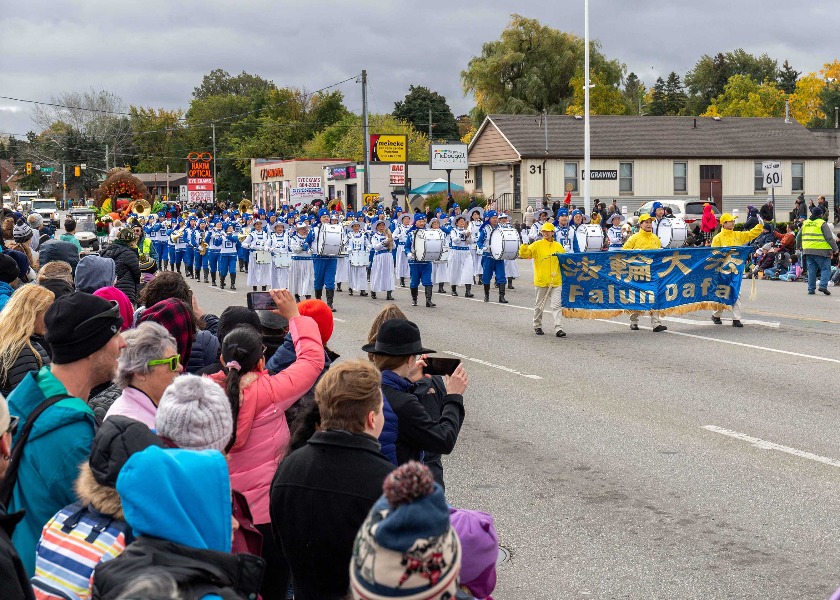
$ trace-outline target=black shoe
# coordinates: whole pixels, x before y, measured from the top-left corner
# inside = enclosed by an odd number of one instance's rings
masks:
[[[267,289],[267,286],[263,285],[261,288],[261,289],[264,293]]]
[[[371,299],[376,299],[376,292],[371,292],[370,295]]]
[[[510,277],[507,281],[507,286],[509,290],[514,290],[513,284],[514,278]]]
[[[667,330],[667,327],[663,325],[658,325],[651,330],[654,332],[662,332]]]
[[[489,297],[490,285],[488,284],[484,284],[484,302],[489,302]]]
[[[353,292],[352,288],[348,288],[349,294],[351,296],[353,296]]]
[[[832,293],[826,288],[818,288],[819,291],[825,295],[829,296]]]
[[[456,288],[457,287],[453,285],[452,287],[451,285],[451,295],[457,297],[458,295]]]
[[[220,288],[222,289],[226,289],[226,287],[225,278],[221,278],[220,281]]]
[[[335,290],[333,289],[326,289],[326,302],[328,306],[332,312],[337,312],[333,305],[334,296]]]
[[[320,300],[321,298],[322,300],[323,293],[323,289],[318,290],[317,288],[315,291],[315,298]],[[256,292],[256,287],[255,290]]]
[[[713,323],[717,325],[723,324],[720,318],[715,316],[714,316],[711,317]]]
[[[501,283],[500,285],[499,283],[499,297],[498,302],[502,304],[504,304],[508,303],[508,302],[505,297],[505,289],[506,285],[505,283]]]
[[[231,283],[230,290],[232,291],[236,291],[237,289],[234,283]]]
[[[439,285],[437,293],[439,293],[444,294],[445,292],[443,283],[439,283]]]
[[[472,286],[470,284],[466,284],[465,288],[466,290],[464,296],[464,297],[469,298],[473,298],[475,294],[472,294],[471,289]]]
[[[394,300],[393,296],[391,291],[388,291],[386,296],[386,300]]]
[[[303,297],[307,300],[312,298],[312,296],[310,295],[306,295]]]
[[[336,291],[340,291],[339,292],[343,291],[341,287],[341,283],[336,283]]]
[[[410,291],[412,299],[412,306],[418,306],[418,292],[419,292],[418,288],[410,288]]]
[[[734,327],[740,328],[744,326],[740,320],[733,320],[732,325]]]
[[[535,330],[534,330],[536,335],[544,335],[544,331],[540,328],[535,328]]]
[[[400,279],[400,285],[401,287],[405,287],[405,279],[406,278],[402,277]]]
[[[638,331],[639,330],[639,326],[636,324],[631,324],[630,326],[630,330],[634,331]]]
[[[366,290],[362,290],[359,294],[360,297],[367,297],[368,295],[368,294]]]
[[[433,286],[424,286],[425,291],[426,303],[426,307],[436,307],[436,304],[432,300],[433,290]]]
[[[298,304],[300,301],[300,296],[297,294],[295,294],[294,296],[295,298],[295,300]]]
[[[559,338],[566,337],[566,333],[561,329],[556,332],[555,336]]]

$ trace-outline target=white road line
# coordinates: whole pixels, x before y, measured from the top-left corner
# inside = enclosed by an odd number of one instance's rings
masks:
[[[716,325],[710,320],[706,320],[690,319],[681,317],[663,316],[661,320],[666,321],[703,327]],[[754,325],[777,329],[781,324],[778,322],[772,322],[757,320],[752,320],[742,319],[742,323],[752,325]],[[731,323],[731,319],[722,318],[723,323]]]
[[[525,378],[536,380],[542,380],[542,377],[536,375],[526,374],[511,368],[499,365],[451,351],[444,351],[442,353],[462,359],[477,363],[513,374],[521,376]]]
[[[333,317],[333,319],[334,321],[343,323],[347,321],[346,320],[335,317]]]
[[[703,429],[737,439],[748,443],[758,448],[768,450],[773,450],[786,453],[791,455],[821,463],[826,465],[840,468],[840,461],[815,454],[809,452],[786,446],[758,438],[743,433],[712,425],[707,425],[702,427]]]

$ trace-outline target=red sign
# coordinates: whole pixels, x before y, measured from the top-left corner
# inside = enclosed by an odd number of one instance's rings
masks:
[[[260,173],[260,177],[263,181],[267,179],[277,178],[281,178],[285,175],[282,167],[276,168],[265,168],[261,169]]]
[[[213,181],[212,177],[208,178],[188,178],[188,185],[199,184],[208,184],[212,185]]]
[[[188,184],[188,191],[213,191],[214,187],[212,183],[208,184]]]
[[[400,163],[395,164],[390,164],[390,186],[403,186],[405,183],[405,165]]]
[[[190,152],[187,157],[187,174],[188,178],[210,178],[212,181],[213,173],[212,164],[213,156],[208,152]]]

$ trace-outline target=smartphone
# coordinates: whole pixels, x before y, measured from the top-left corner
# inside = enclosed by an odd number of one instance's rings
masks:
[[[270,293],[268,292],[252,292],[247,293],[247,308],[254,311],[261,310],[273,310],[277,308],[275,303]]]
[[[460,363],[460,359],[431,357],[427,357],[425,360],[427,365],[422,369],[424,374],[441,376],[452,375]]]

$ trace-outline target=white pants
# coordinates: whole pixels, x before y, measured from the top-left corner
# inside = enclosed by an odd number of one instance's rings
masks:
[[[740,296],[736,301],[732,307],[733,320],[741,320],[741,305]],[[719,309],[713,312],[714,317],[720,318],[723,312],[723,309]]]
[[[661,325],[660,316],[660,311],[650,311],[651,321],[652,326],[655,327]],[[630,316],[630,323],[638,325],[639,316],[643,314],[643,311],[631,311]]]
[[[533,323],[534,329],[542,328],[542,318],[546,303],[550,303],[550,307],[553,320],[554,328],[555,333],[561,329],[561,292],[562,288],[559,286],[555,287],[535,287],[536,293],[536,300]]]

